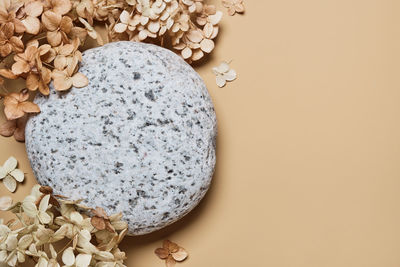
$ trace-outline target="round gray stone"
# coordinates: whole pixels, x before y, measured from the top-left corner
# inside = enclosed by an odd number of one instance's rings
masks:
[[[116,42],[84,52],[80,71],[88,77],[89,85],[84,88],[72,88],[69,92],[63,93],[56,92],[52,89],[49,97],[37,96],[35,102],[41,107],[41,113],[30,118],[26,128],[26,148],[34,173],[40,184],[51,186],[57,194],[66,195],[73,199],[84,199],[84,204],[92,207],[101,206],[109,213],[123,212],[124,218],[129,224],[129,234],[134,235],[146,234],[164,227],[180,219],[197,205],[209,188],[215,165],[216,118],[212,102],[203,81],[193,69],[177,55],[168,50],[154,45],[131,42]]]

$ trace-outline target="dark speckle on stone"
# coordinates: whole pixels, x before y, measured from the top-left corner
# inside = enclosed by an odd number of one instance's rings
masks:
[[[141,78],[141,76],[139,72],[135,72],[133,73],[134,75],[134,80],[137,80]]]
[[[156,100],[155,97],[153,90],[150,90],[146,92],[145,93],[146,99],[147,97],[150,101],[154,101]]]

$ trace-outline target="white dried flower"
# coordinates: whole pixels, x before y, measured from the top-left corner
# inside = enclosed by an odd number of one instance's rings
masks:
[[[17,160],[13,157],[10,157],[4,164],[4,165],[0,167],[0,180],[2,180],[7,189],[11,192],[15,192],[17,185],[17,181],[19,182],[23,182],[24,180],[24,174],[21,170],[16,168],[18,164]]]
[[[51,213],[47,211],[51,206],[49,203],[50,195],[45,195],[41,200],[39,204],[39,207],[36,206],[36,199],[34,196],[30,195],[25,198],[23,202],[22,207],[27,216],[34,218],[36,222],[38,221],[43,224],[48,224],[50,223],[52,219],[52,215]]]
[[[223,87],[225,86],[227,81],[231,81],[235,80],[237,76],[236,71],[230,68],[229,63],[225,62],[223,62],[217,67],[215,67],[212,69],[214,74],[216,75],[216,82],[219,87]]]

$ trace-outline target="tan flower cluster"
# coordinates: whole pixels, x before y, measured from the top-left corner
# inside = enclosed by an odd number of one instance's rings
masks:
[[[218,24],[222,17],[222,12],[216,10],[215,6],[205,4],[203,0],[130,0],[125,3],[122,11],[115,22],[110,21],[109,39],[114,41],[119,40],[148,41],[157,43],[163,46],[171,47],[180,53],[183,58],[190,62],[199,60],[206,54],[210,53],[214,48],[214,41],[219,31]]]
[[[0,85],[8,92],[4,86],[4,79],[16,79],[21,78],[26,80],[26,88],[31,92],[39,91],[43,95],[49,95],[49,84],[52,80],[56,91],[65,91],[72,87],[85,87],[88,83],[87,78],[78,71],[82,55],[79,49],[84,44],[87,37],[97,40],[100,45],[104,43],[103,39],[94,27],[95,23],[103,24],[107,28],[107,42],[124,40],[139,41],[154,43],[174,50],[189,62],[200,60],[206,54],[211,53],[215,46],[214,41],[218,34],[219,30],[218,24],[222,17],[222,11],[217,11],[214,5],[207,4],[202,0],[0,0],[0,64]],[[38,107],[28,101],[29,95],[26,90],[23,95],[0,93],[0,97],[4,100],[7,122],[0,126],[0,135],[7,136],[14,135],[16,140],[24,141],[23,131],[26,120],[26,113],[36,113],[40,111]],[[240,12],[241,1],[235,3],[234,11]]]
[[[92,210],[82,205],[77,201],[69,201],[65,197],[54,195],[50,187],[36,185],[32,189],[31,194],[25,197],[24,201],[13,204],[9,197],[0,199],[1,209],[6,209],[15,214],[16,218],[4,224],[0,221],[0,265],[17,266],[29,259],[33,260],[32,266],[39,267],[54,267],[65,266],[70,267],[74,266],[85,267],[91,266],[98,267],[124,267],[125,253],[119,250],[118,246],[127,232],[127,223],[121,220],[123,214],[108,215],[100,208]],[[100,229],[92,223],[100,216],[106,221],[106,227]],[[65,246],[57,251],[56,248]],[[92,211],[93,216],[89,217]]]

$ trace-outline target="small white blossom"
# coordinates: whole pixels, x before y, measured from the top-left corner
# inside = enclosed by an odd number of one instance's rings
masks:
[[[23,182],[24,180],[24,174],[21,170],[16,168],[18,163],[16,159],[14,157],[10,157],[4,164],[4,165],[0,167],[0,180],[3,180],[3,182],[6,187],[10,192],[14,192],[16,189],[17,185],[17,181],[19,182]]]
[[[219,87],[223,87],[225,86],[227,81],[231,81],[235,80],[237,76],[236,71],[230,68],[229,63],[225,62],[223,62],[217,67],[215,67],[212,69],[214,74],[216,75],[216,82]]]
[[[36,206],[36,199],[33,195],[28,195],[24,200],[22,204],[23,209],[26,214],[27,215],[32,218],[34,218],[43,224],[48,224],[51,222],[52,218],[51,214],[47,210],[52,206],[49,203],[50,195],[45,195],[42,199],[39,204],[39,207]]]

